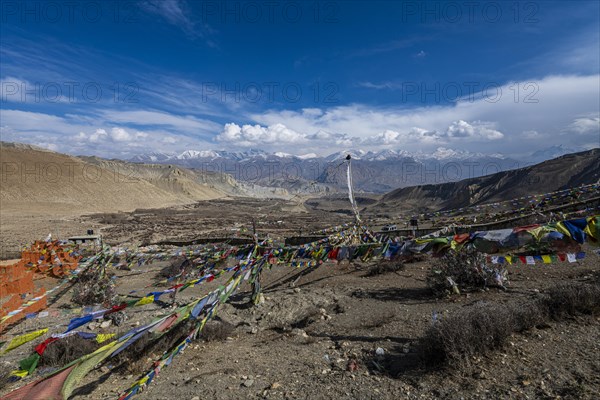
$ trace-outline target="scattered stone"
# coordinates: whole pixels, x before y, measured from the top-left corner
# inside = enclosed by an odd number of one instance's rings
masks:
[[[347,371],[352,372],[356,371],[358,368],[358,362],[354,359],[352,359],[348,361],[347,366]],[[354,376],[353,377],[354,379]]]
[[[274,390],[279,388],[283,385],[279,384],[281,383],[275,382],[271,385],[270,389]]]
[[[304,330],[297,328],[293,328],[291,332],[292,334],[306,338],[308,337],[308,335]]]
[[[103,321],[100,325],[101,326],[99,327],[104,329],[110,327],[112,323],[112,320],[105,320],[107,321]]]
[[[252,379],[248,379],[244,381],[243,384],[246,387],[250,387],[254,384],[254,380]]]

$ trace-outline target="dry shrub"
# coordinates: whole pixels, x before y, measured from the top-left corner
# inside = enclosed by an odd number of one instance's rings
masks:
[[[235,326],[228,322],[221,319],[214,319],[207,322],[201,332],[201,336],[204,340],[209,341],[223,341],[227,339],[231,334],[235,328]]]
[[[548,310],[543,300],[535,300],[531,301],[519,302],[518,301],[505,305],[511,310],[514,319],[513,323],[515,332],[522,332],[541,325],[545,325],[548,318]]]
[[[396,318],[396,314],[393,312],[389,312],[382,314],[378,315],[374,315],[369,320],[362,323],[362,326],[366,328],[379,328],[391,322]]]
[[[93,265],[80,273],[77,278],[77,282],[73,291],[72,301],[79,305],[85,306],[98,304],[111,305],[115,301],[116,295],[115,286],[113,281],[110,276],[103,271],[103,265],[106,261],[104,256]]]
[[[191,262],[185,257],[178,257],[171,260],[170,263],[159,272],[159,275],[164,278],[170,278],[176,276],[182,272],[187,268],[189,269],[191,266]]]
[[[554,320],[559,320],[567,316],[574,316],[580,314],[594,314],[600,312],[600,286],[580,283],[565,283],[552,288],[547,291],[548,296],[546,303],[549,314]]]
[[[121,312],[114,312],[104,316],[105,320],[110,320],[114,326],[120,326],[127,320],[128,316],[124,312],[120,311]]]
[[[412,253],[400,256],[399,260],[403,262],[404,264],[418,262],[424,261],[427,257],[425,254],[421,253]]]
[[[454,292],[482,289],[489,286],[497,286],[503,288],[507,280],[508,271],[499,264],[488,264],[485,255],[469,247],[464,247],[458,251],[450,250],[442,257],[433,262],[427,277],[427,283],[429,288],[438,295],[448,294]]]
[[[128,216],[128,214],[120,213],[107,213],[100,215],[100,217],[99,222],[103,224],[115,224],[122,223],[127,220]]]
[[[309,306],[308,308],[300,312],[295,322],[291,323],[291,328],[303,329],[308,327],[312,324],[320,320],[322,314],[316,306]],[[278,328],[281,329],[285,329],[285,326]]]
[[[94,339],[85,339],[76,334],[71,336],[64,338],[49,344],[43,354],[40,360],[40,366],[62,367],[70,362],[94,351],[101,346]]]
[[[111,363],[116,366],[115,371],[128,374],[141,373],[145,367],[145,360],[144,356],[151,357],[149,349],[151,347],[152,335],[148,332],[147,332],[139,338],[116,356]]]
[[[584,314],[594,314],[600,312],[600,286],[580,283],[568,283],[556,286],[548,290],[546,295],[540,299],[502,304],[481,302],[469,307],[461,309],[446,319],[435,322],[426,332],[420,343],[421,357],[426,365],[431,366],[443,364],[460,367],[468,366],[472,357],[502,347],[513,332],[520,332],[546,323],[549,319],[560,320],[566,317]]]
[[[453,365],[468,365],[473,356],[486,353],[503,345],[514,330],[514,319],[511,310],[502,304],[479,302],[468,308],[464,308],[445,319],[432,325],[421,340],[421,349],[424,362],[428,365],[437,365],[441,363],[447,363]]]
[[[79,281],[74,289],[72,300],[75,303],[79,305],[85,306],[97,304],[102,304],[109,305],[114,303],[116,296],[115,286],[113,280],[106,275],[103,277],[89,280]]]
[[[403,262],[399,260],[390,260],[388,261],[382,261],[377,263],[369,268],[366,275],[370,277],[387,273],[392,272],[402,271],[405,267]]]
[[[175,345],[179,343],[189,334],[195,321],[188,319],[181,322],[163,335],[158,338],[151,333],[146,333],[133,344],[117,355],[112,364],[119,365],[116,371],[129,374],[138,374],[146,370],[148,367],[147,357],[155,358],[163,354],[165,350],[171,350]]]

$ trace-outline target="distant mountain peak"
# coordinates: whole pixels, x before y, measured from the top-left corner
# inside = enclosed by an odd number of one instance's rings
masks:
[[[544,149],[538,150],[531,154],[530,160],[534,162],[542,162],[551,159],[559,157],[566,154],[575,153],[580,151],[583,149],[571,147],[566,147],[561,144],[548,147]]]
[[[141,162],[155,162],[159,163],[173,161],[212,161],[220,159],[238,162],[261,159],[263,160],[292,159],[306,160],[311,159],[322,159],[327,162],[332,162],[345,159],[347,155],[351,155],[352,159],[366,161],[390,161],[410,158],[423,162],[432,161],[436,162],[461,161],[480,159],[509,160],[510,158],[500,153],[487,154],[465,150],[449,148],[441,146],[431,152],[417,151],[410,151],[398,149],[386,149],[375,151],[366,151],[361,149],[351,148],[342,150],[323,156],[313,153],[298,155],[280,151],[270,153],[260,149],[251,149],[240,151],[214,150],[202,150],[188,149],[178,154],[156,151],[134,156],[128,161]],[[567,154],[584,150],[563,145],[555,145],[538,151],[524,157],[529,162],[540,162]]]
[[[282,158],[289,158],[294,157],[294,156],[288,153],[282,152],[276,152],[272,155]]]
[[[317,154],[313,153],[309,153],[307,154],[297,156],[297,158],[305,160],[308,159],[312,159],[320,157]]]

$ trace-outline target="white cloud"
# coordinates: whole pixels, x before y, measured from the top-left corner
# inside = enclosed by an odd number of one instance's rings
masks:
[[[38,145],[41,147],[52,151],[59,152],[60,150],[59,146],[53,143],[42,143]]]
[[[568,131],[574,132],[579,134],[600,133],[600,117],[581,117],[573,120],[573,122],[568,126]]]
[[[106,130],[102,129],[96,129],[95,132],[89,135],[89,140],[94,143],[106,141],[108,137]],[[80,132],[77,137],[80,138],[81,136],[81,132]]]
[[[181,116],[165,112],[140,110],[132,111],[124,111],[108,110],[101,112],[102,118],[113,123],[132,124],[143,126],[164,126],[176,130],[185,132],[196,131],[213,133],[220,129],[220,125],[212,121],[195,117],[196,116],[186,115]]]
[[[374,135],[363,137],[321,130],[311,134],[302,133],[291,129],[281,123],[267,126],[255,125],[246,125],[240,126],[234,123],[227,123],[215,140],[236,147],[256,147],[275,146],[272,148],[289,149],[290,145],[301,144],[308,146],[303,148],[317,148],[326,149],[336,146],[348,147],[357,146],[371,148],[379,146],[403,146],[408,143],[421,145],[425,144],[436,145],[465,138],[471,140],[496,140],[503,137],[502,133],[494,129],[492,123],[478,121],[468,122],[460,120],[452,122],[443,133],[433,130],[415,127],[405,130],[397,131],[388,129]]]
[[[529,153],[541,148],[565,143],[562,133],[566,127],[582,130],[592,128],[594,121],[574,120],[595,113],[600,107],[600,75],[584,76],[550,76],[542,79],[516,82],[497,87],[486,96],[475,96],[471,99],[465,98],[455,104],[443,106],[439,105],[408,108],[404,106],[374,107],[362,104],[343,105],[324,109],[319,113],[308,115],[301,110],[274,110],[249,115],[249,119],[264,126],[282,123],[297,132],[308,133],[321,131],[342,133],[352,138],[357,138],[365,149],[375,149],[395,144],[406,150],[434,150],[437,146],[457,144],[469,151],[492,153]],[[325,153],[332,148],[322,148],[322,143],[310,143],[302,150]],[[570,138],[570,146],[581,146],[589,144],[589,136],[580,138]],[[540,136],[522,134],[531,131],[543,132],[544,141],[540,141]],[[430,133],[419,135],[419,130]]]
[[[220,134],[216,136],[216,141],[229,143],[235,146],[245,147],[258,146],[266,144],[272,144],[287,145],[306,141],[306,136],[291,129],[280,123],[265,127],[258,125],[246,125],[240,126],[234,123],[226,123]]]
[[[111,138],[115,141],[121,142],[125,142],[131,140],[131,136],[125,129],[121,128],[112,128],[111,131]]]
[[[167,136],[163,138],[160,140],[164,143],[169,144],[173,144],[177,143],[177,139],[175,137],[169,136]]]
[[[494,129],[493,128],[494,123],[477,121],[471,123],[461,120],[453,122],[446,130],[446,135],[451,138],[478,138],[492,140],[497,140],[503,138],[504,134]]]
[[[207,44],[212,47],[217,47],[215,42],[206,37],[215,32],[207,23],[198,24],[189,17],[193,14],[185,0],[143,0],[138,3],[141,9],[150,14],[158,15],[170,24],[180,29],[192,38],[201,37],[205,39]]]
[[[533,130],[526,130],[528,131],[523,131],[522,134],[525,138],[530,139],[540,138],[543,135],[538,132],[539,131]]]
[[[193,33],[195,29],[194,23],[190,19],[187,12],[183,9],[186,8],[185,1],[179,0],[164,0],[154,1],[146,0],[139,3],[140,8],[146,12],[161,16],[169,23],[180,28],[189,33]]]
[[[397,90],[402,88],[402,84],[400,83],[393,82],[387,81],[379,83],[376,83],[368,81],[363,81],[365,82],[358,82],[357,86],[366,88],[371,89],[382,90],[380,89],[393,90]]]
[[[552,76],[534,81],[533,89],[525,89],[526,82],[518,82],[497,88],[502,95],[492,100],[485,96],[476,96],[476,100],[463,99],[455,104],[413,107],[402,105],[381,107],[362,104],[352,104],[323,108],[286,109],[252,113],[240,113],[238,119],[221,119],[225,124],[194,114],[178,114],[148,109],[102,109],[94,113],[78,114],[76,108],[63,116],[41,113],[0,109],[2,140],[36,143],[54,143],[61,149],[79,154],[116,155],[155,150],[175,152],[191,149],[211,149],[217,141],[230,149],[238,147],[260,147],[265,150],[302,154],[310,152],[328,154],[341,148],[358,147],[367,150],[378,150],[391,147],[409,151],[432,151],[439,147],[459,147],[465,150],[484,153],[525,154],[554,145],[567,144],[572,147],[598,147],[600,101],[599,96],[600,75],[585,76]],[[522,88],[515,97],[515,84]]]
[[[382,145],[404,145],[408,142],[431,143],[440,143],[442,139],[442,135],[435,131],[430,131],[417,127],[413,127],[406,131],[400,132],[392,130],[387,130],[381,133],[365,139],[363,143],[368,143]]]
[[[0,80],[0,98],[2,102],[26,102],[28,98],[34,97],[30,94],[27,96],[25,90],[34,86],[27,81],[13,77],[7,77]]]
[[[50,104],[55,103],[63,103],[76,101],[74,98],[69,99],[68,87],[63,83],[55,82],[33,83],[29,81],[9,76],[0,80],[0,101],[2,102]],[[67,96],[63,95],[67,92]]]
[[[149,136],[146,132],[137,131],[132,133],[121,127],[113,127],[108,131],[102,128],[98,128],[88,135],[84,132],[80,132],[73,136],[72,139],[77,142],[84,143],[87,141],[94,143],[115,142],[131,145],[131,142],[135,142],[141,139],[147,138]]]
[[[201,135],[193,136],[193,130],[185,135],[179,132],[153,128],[140,130],[127,126],[114,126],[113,122],[101,118],[68,114],[63,117],[41,113],[0,109],[1,132],[2,140],[52,146],[58,151],[74,154],[84,154],[111,157],[128,157],[141,152],[156,150],[175,152],[188,148],[208,147],[209,143],[203,140]]]
[[[346,134],[342,133],[335,133],[323,130],[319,130],[316,133],[305,136],[310,142],[312,146],[332,145],[333,144],[340,146],[352,146],[357,143],[357,139]]]

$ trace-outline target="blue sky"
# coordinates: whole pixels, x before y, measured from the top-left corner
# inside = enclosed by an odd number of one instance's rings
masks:
[[[579,149],[600,146],[600,4],[595,1],[555,1],[391,2],[331,1],[313,2],[144,0],[112,2],[86,1],[4,1],[1,10],[0,77],[1,83],[0,132],[3,140],[27,142],[63,152],[125,158],[152,151],[180,152],[189,149],[260,149],[298,154],[327,154],[344,149],[430,151],[440,147],[488,153],[523,155],[557,144]]]

